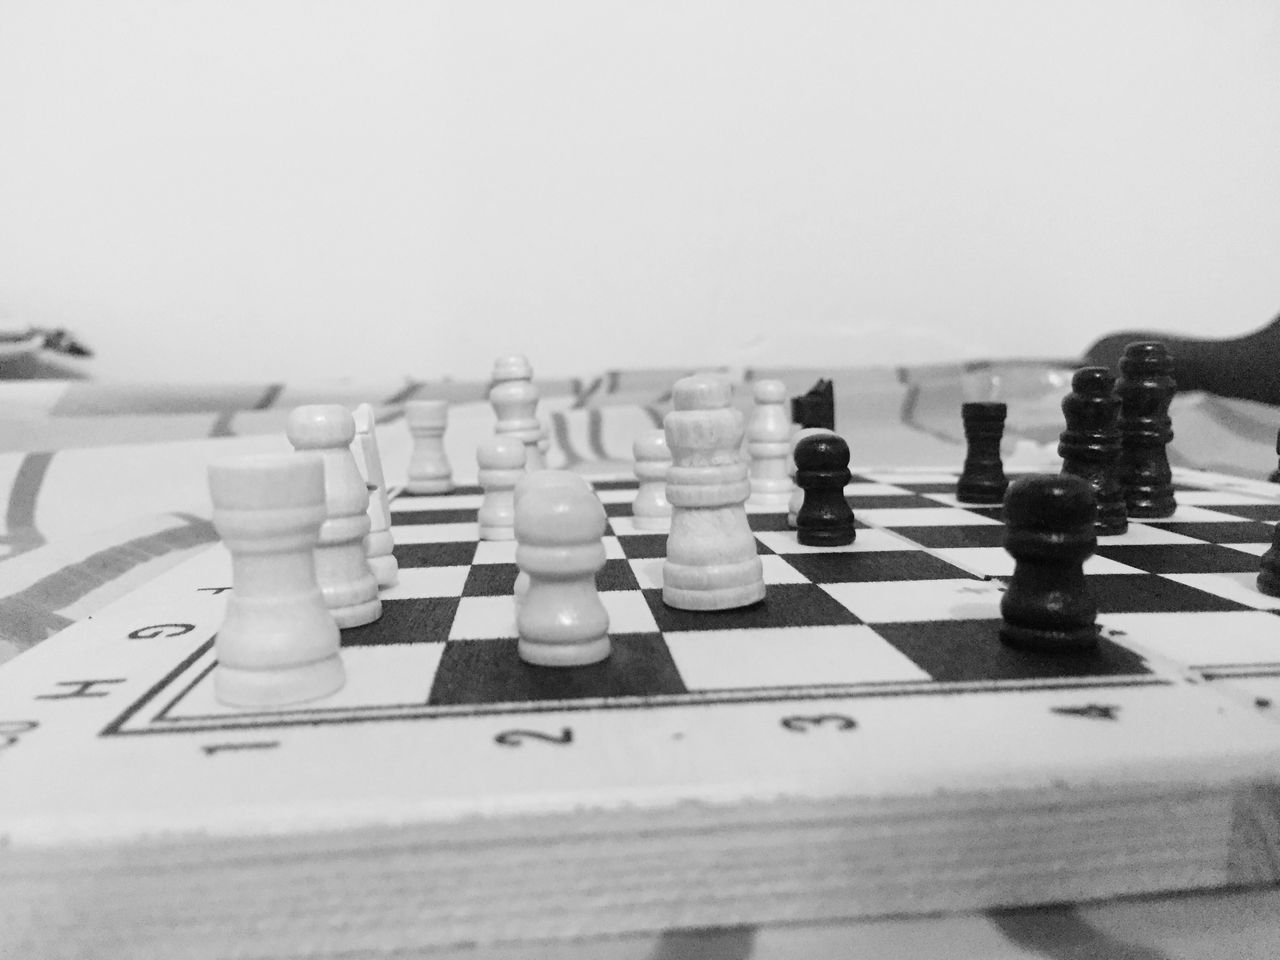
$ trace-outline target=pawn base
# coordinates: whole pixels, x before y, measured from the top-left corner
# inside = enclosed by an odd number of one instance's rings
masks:
[[[962,479],[957,487],[956,496],[959,503],[986,505],[1002,505],[1008,485],[1007,481],[966,481]]]
[[[1163,519],[1172,516],[1176,510],[1176,502],[1172,495],[1148,498],[1127,501],[1126,510],[1128,517],[1140,519]]]
[[[453,491],[455,486],[451,478],[425,480],[423,479],[411,480],[404,486],[403,490],[406,494],[417,495],[445,494]]]
[[[1070,630],[1060,630],[1026,627],[1004,622],[1000,628],[1000,638],[1003,643],[1014,648],[1044,653],[1087,653],[1095,649],[1099,640],[1099,627],[1095,624]]]
[[[662,516],[651,516],[633,515],[633,524],[636,529],[657,532],[669,532],[671,524],[671,518],[670,513]]]
[[[381,600],[377,597],[365,602],[330,608],[330,613],[340,629],[346,629],[366,625],[375,621],[381,616],[382,610]]]
[[[518,653],[522,660],[533,665],[549,667],[568,667],[589,665],[605,660],[611,653],[611,642],[609,636],[605,636],[583,643],[540,643],[527,641],[521,638],[518,642]]]
[[[1269,570],[1265,568],[1259,572],[1257,579],[1257,587],[1259,591],[1269,596],[1280,597],[1280,572]]]
[[[217,700],[229,706],[246,707],[264,707],[288,705],[322,698],[337,692],[345,683],[345,671],[340,657],[337,653],[320,661],[279,669],[245,669],[232,667],[219,663],[214,673],[214,692]]]
[[[827,529],[798,528],[798,541],[801,545],[827,547],[844,546],[853,543],[856,537],[856,529],[851,523],[846,527]]]
[[[482,525],[479,530],[479,538],[484,541],[509,541],[515,539],[515,535],[514,526],[488,526]]]

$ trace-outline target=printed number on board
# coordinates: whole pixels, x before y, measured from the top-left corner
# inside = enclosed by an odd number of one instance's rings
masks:
[[[494,739],[497,744],[508,747],[518,747],[529,741],[560,745],[567,745],[573,743],[573,732],[571,728],[563,727],[558,734],[554,734],[535,730],[521,729],[505,731],[496,735]]]
[[[802,716],[789,716],[781,719],[781,726],[788,731],[798,733],[807,733],[810,729],[823,728],[841,731],[850,731],[857,728],[857,722],[852,718],[842,714],[825,714]]]

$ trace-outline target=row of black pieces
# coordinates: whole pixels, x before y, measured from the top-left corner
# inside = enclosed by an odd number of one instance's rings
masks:
[[[1145,341],[1128,345],[1122,358],[1120,381],[1104,367],[1086,367],[1074,373],[1071,391],[1061,404],[1067,425],[1061,436],[1058,451],[1063,458],[1062,473],[1083,478],[1092,488],[1096,501],[1096,530],[1101,536],[1125,533],[1128,517],[1151,519],[1168,517],[1177,509],[1166,448],[1173,435],[1168,411],[1176,386],[1171,376],[1173,361],[1162,343]],[[1004,403],[964,403],[962,413],[968,450],[956,497],[963,503],[990,504],[1002,502],[1007,486],[1000,457],[1000,445],[1007,409]]]

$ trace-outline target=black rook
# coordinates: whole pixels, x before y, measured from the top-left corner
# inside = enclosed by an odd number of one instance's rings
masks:
[[[969,402],[963,404],[961,412],[968,449],[962,473],[957,485],[957,498],[960,502],[978,504],[1000,504],[1008,486],[1000,456],[1000,446],[1007,410],[1005,403],[991,402]]]

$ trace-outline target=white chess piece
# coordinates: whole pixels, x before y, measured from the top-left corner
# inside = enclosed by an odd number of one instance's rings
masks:
[[[603,660],[610,655],[609,618],[596,589],[595,576],[607,560],[602,538],[608,525],[604,508],[593,492],[566,486],[533,490],[522,496],[517,523],[517,565],[529,575],[529,588],[517,611],[518,647],[520,658],[535,665],[561,667],[587,665]]]
[[[749,494],[748,471],[738,455],[744,432],[742,413],[730,407],[731,387],[721,377],[704,375],[684,378],[673,387],[674,409],[665,417],[666,438],[674,460],[668,472],[666,495],[673,509],[663,572],[663,601],[671,607],[688,610],[724,610],[749,605],[765,598],[762,562],[743,506]]]
[[[268,454],[215,461],[208,470],[214,525],[232,557],[232,585],[224,619],[215,637],[216,666],[212,680],[216,699],[231,706],[259,707],[283,705],[327,696],[343,686],[346,676],[340,656],[339,630],[317,585],[314,551],[326,516],[324,466],[317,455]]]
[[[633,520],[636,529],[648,531],[664,531],[669,529],[672,510],[666,498],[666,486],[667,474],[672,461],[664,429],[655,429],[641,434],[633,443],[633,455],[635,459],[635,472],[640,484],[632,506]]]
[[[315,552],[316,572],[321,591],[338,626],[345,629],[373,622],[382,614],[377,582],[369,566],[364,541],[371,527],[368,514],[369,494],[350,449],[356,431],[352,414],[339,404],[301,406],[291,412],[285,433],[296,450],[318,452],[324,464],[327,518],[321,526],[319,542]]]
[[[519,354],[499,358],[495,361],[489,398],[496,416],[495,433],[501,436],[512,436],[526,445],[526,469],[533,471],[545,468],[544,445],[548,442],[546,432],[537,416],[537,407],[540,397],[539,389],[532,383],[533,371],[527,359]]]
[[[746,431],[751,490],[749,504],[756,507],[780,509],[788,504],[794,484],[788,473],[792,424],[789,417],[785,384],[778,380],[761,380],[755,382],[753,390],[755,405]]]
[[[439,494],[451,492],[454,488],[450,466],[443,443],[443,437],[447,427],[448,402],[444,400],[412,400],[405,403],[405,419],[414,440],[409,463],[405,492],[411,494]]]
[[[791,491],[789,499],[787,520],[790,528],[797,528],[798,514],[804,500],[804,490],[795,483],[795,478],[797,469],[795,462],[795,449],[800,442],[808,437],[820,434],[833,433],[829,429],[821,427],[809,427],[796,430],[791,437],[787,462],[787,473],[791,487]]]
[[[508,436],[496,436],[486,441],[477,449],[478,481],[485,494],[478,512],[479,539],[495,541],[515,539],[514,488],[525,473],[526,447],[521,440]]]
[[[359,451],[359,458],[365,465],[364,473],[369,491],[369,505],[370,531],[365,540],[366,558],[380,588],[392,586],[398,582],[398,563],[394,555],[394,542],[391,530],[391,516],[385,478],[376,437],[376,426],[371,407],[366,403],[358,406],[352,415],[356,426],[356,446]]]
[[[543,489],[573,489],[594,494],[594,490],[588,480],[580,475],[566,470],[553,470],[547,469],[525,474],[517,483],[513,491],[513,504],[516,517],[516,529],[519,530],[519,515],[523,498],[531,491]],[[513,595],[518,608],[528,590],[529,582],[529,575],[523,571],[519,571],[514,582]]]

